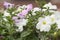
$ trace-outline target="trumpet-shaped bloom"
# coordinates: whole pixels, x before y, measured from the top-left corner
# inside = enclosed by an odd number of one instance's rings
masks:
[[[27,24],[28,20],[26,19],[19,19],[19,18],[15,16],[12,18],[15,22],[15,25],[19,28],[15,30],[17,31],[21,31],[19,32],[23,31],[23,26],[24,26]]]
[[[28,11],[32,10],[33,6],[32,4],[28,4],[26,8],[27,12]]]
[[[51,25],[52,24],[56,23],[56,16],[54,14],[50,16]]]
[[[52,15],[48,16],[45,17],[48,22],[49,20],[50,25],[56,23],[56,17],[53,13]]]
[[[44,5],[43,7],[49,8],[48,7],[50,8],[48,9],[57,9],[57,6],[56,5],[52,5],[49,1],[49,3]]]
[[[21,31],[19,32],[23,31],[23,26],[25,26],[27,24],[28,20],[26,19],[20,19],[18,23],[16,23],[14,24],[18,27],[17,31]]]
[[[51,28],[50,25],[50,21],[45,19],[46,18],[43,18],[37,23],[36,28],[39,29],[42,33],[42,31],[47,32],[49,32]]]
[[[3,2],[5,3],[3,4],[5,8],[11,8],[15,5],[7,2]]]
[[[32,4],[29,4],[25,7],[27,8],[21,11],[23,12],[18,13],[18,15],[17,16],[21,18],[24,18],[32,8]]]

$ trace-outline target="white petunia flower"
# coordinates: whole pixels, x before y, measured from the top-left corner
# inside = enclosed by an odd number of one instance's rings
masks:
[[[56,22],[56,16],[55,15],[51,15],[50,18],[51,24],[57,23]]]
[[[37,7],[36,6],[33,10],[33,12],[40,11],[41,11],[41,9]]]
[[[57,20],[56,22],[58,27],[56,28],[60,29],[60,20]]]
[[[59,11],[55,11],[57,12],[54,12],[54,16],[55,15],[57,20],[60,20],[60,12]]]
[[[23,31],[23,26],[25,26],[27,24],[28,20],[26,19],[20,19],[19,22],[15,23],[18,28],[17,30],[21,31]],[[21,30],[19,30],[19,29],[20,29]]]
[[[50,17],[51,16],[45,16],[45,18],[46,22],[50,25],[51,24]]]
[[[49,23],[50,25],[56,23],[56,16],[53,14],[49,16],[45,16],[45,20],[49,21]]]
[[[57,6],[56,5],[52,5],[49,1],[49,3],[44,5],[43,7],[49,8],[48,7],[50,8],[48,9],[57,9]]]
[[[9,13],[6,11],[4,11],[4,16],[11,16],[10,13]]]
[[[41,9],[37,7],[35,7],[32,11],[32,15],[36,15],[35,11],[36,12],[37,11],[41,11]]]
[[[36,28],[39,29],[42,33],[42,31],[47,32],[49,32],[51,28],[50,25],[50,23],[48,19],[47,20],[44,18],[43,18],[37,23]]]
[[[43,25],[40,27],[40,31],[49,32],[51,28],[50,25]],[[43,27],[43,28],[42,29],[42,27]]]

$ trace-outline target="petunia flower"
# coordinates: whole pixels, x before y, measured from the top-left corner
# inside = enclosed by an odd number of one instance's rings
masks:
[[[13,21],[14,19],[15,23],[19,23],[20,19],[16,16],[13,16],[12,19]]]
[[[22,32],[23,30],[23,26],[25,26],[27,24],[28,20],[26,19],[19,19],[19,17],[15,16],[11,19],[14,20],[15,24],[15,25],[19,28],[15,30],[18,31]]]
[[[56,20],[60,20],[60,12],[59,11],[55,11],[54,14],[56,18]]]
[[[5,8],[11,8],[15,5],[7,2],[3,2],[5,3],[3,4]]]
[[[32,10],[33,6],[32,4],[28,4],[26,8],[28,11]]]
[[[18,15],[17,16],[21,18],[24,18],[28,13],[28,11],[26,10],[21,11],[23,12],[18,13]]]
[[[42,10],[41,9],[37,7],[36,6],[33,10],[32,8],[32,14],[33,16],[36,15],[37,10],[38,12]]]
[[[28,13],[31,9],[32,11],[32,6],[33,8],[32,4],[29,4],[25,7],[27,8],[22,11],[23,12],[18,13],[18,15],[17,16],[21,18],[25,18],[25,17]]]
[[[57,6],[56,5],[52,5],[49,1],[49,3],[44,5],[43,7],[49,8],[48,7],[50,8],[48,9],[57,9]]]
[[[39,22],[37,23],[36,28],[42,32],[42,31],[47,32],[49,32],[51,28],[50,23],[50,21],[45,18],[41,18]]]
[[[60,29],[60,20],[58,20],[56,21],[57,25],[57,29]]]

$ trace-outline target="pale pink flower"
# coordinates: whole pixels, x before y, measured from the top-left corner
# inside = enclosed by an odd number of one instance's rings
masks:
[[[3,2],[5,3],[3,4],[5,8],[11,8],[15,5],[7,2]]]
[[[28,12],[29,11],[32,10],[33,6],[32,4],[28,4],[27,7]]]
[[[21,18],[24,18],[28,13],[28,11],[26,10],[21,11],[23,12],[18,13],[18,15],[17,16]]]

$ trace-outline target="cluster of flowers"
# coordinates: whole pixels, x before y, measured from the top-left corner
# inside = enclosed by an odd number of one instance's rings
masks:
[[[23,26],[25,26],[27,24],[28,20],[27,18],[26,20],[26,16],[31,9],[32,11],[32,6],[33,8],[32,4],[27,4],[29,5],[18,6],[17,10],[11,13],[13,14],[16,12],[20,12],[17,14],[15,14],[17,16],[13,16],[12,19],[13,20],[15,21],[16,26],[18,26],[18,29],[15,31],[21,31],[19,32],[23,31]],[[9,8],[10,9],[14,7],[14,4],[8,3],[9,2],[4,2],[4,7],[7,9]],[[8,11],[6,10],[4,12],[4,17],[9,16],[11,16],[10,13],[6,12]],[[9,21],[8,20],[4,18],[5,21]]]
[[[16,11],[12,12],[12,14],[14,14],[14,12],[20,12],[18,14],[16,14],[17,16],[14,16],[12,18],[15,21],[15,24],[19,27],[17,31],[19,30],[19,31],[23,31],[23,26],[25,26],[27,23],[28,22],[28,19],[26,19],[26,16],[28,14],[29,11],[32,11],[32,15],[34,16],[35,15],[37,14],[35,13],[36,11],[41,11],[41,9],[37,7],[36,8],[32,9],[33,8],[33,5],[32,4],[24,5],[23,6],[19,6]],[[52,24],[56,23],[57,24],[57,28],[60,29],[60,16],[59,16],[60,12],[57,11],[54,11],[54,13],[52,15],[49,16],[49,15],[44,17],[40,17],[38,18],[38,22],[36,26],[37,29],[40,29],[40,31],[47,31],[47,32],[50,31],[51,27]],[[8,2],[4,2],[4,6],[6,9],[14,7],[14,4],[8,3]],[[51,3],[48,3],[48,4],[44,5],[44,7],[47,7],[48,8],[49,7],[49,9],[57,9],[57,7],[55,5],[52,6],[52,4]],[[4,16],[11,16],[10,13],[7,12],[7,10],[4,11]],[[47,9],[43,9],[43,11],[46,11]],[[4,20],[8,21],[5,18]],[[55,7],[55,8],[54,7]],[[33,10],[33,11],[32,10]]]
[[[51,25],[55,23],[57,24],[57,27],[55,28],[60,29],[60,15],[59,17],[60,13],[60,12],[57,12],[55,13],[50,16],[46,16],[43,18],[41,18],[40,16],[39,21],[36,27],[38,29],[40,29],[40,31],[45,31],[49,32],[51,28]]]
[[[55,28],[58,31],[60,29],[60,12],[59,11],[55,11],[53,9],[57,9],[57,7],[55,5],[53,5],[51,3],[49,3],[43,6],[43,7],[46,7],[47,9],[41,9],[41,8],[35,7],[34,9],[32,4],[24,5],[23,6],[20,6],[18,5],[18,7],[16,7],[17,9],[10,14],[9,12],[7,12],[8,11],[8,9],[14,8],[15,5],[7,2],[4,2],[4,7],[7,8],[4,10],[4,20],[7,22],[8,21],[5,17],[12,17],[13,22],[14,21],[14,23],[19,28],[15,30],[21,32],[24,30],[24,26],[28,25],[29,22],[31,19],[29,20],[30,16],[33,19],[39,22],[38,22],[33,26],[36,27],[37,30],[40,30],[40,32],[49,32],[51,30],[53,24],[56,24],[56,28]],[[37,14],[40,14],[40,12],[42,12],[42,15],[38,17],[38,19],[35,19],[33,17],[37,17],[38,16]],[[48,15],[44,15],[44,12],[49,11],[47,12]],[[49,15],[49,12],[52,12],[52,14],[51,15]],[[15,16],[11,16],[11,14]],[[49,10],[47,10],[49,8]],[[31,26],[30,24],[29,26]],[[31,12],[29,13],[29,12]],[[34,22],[32,21],[32,22]],[[51,10],[52,9],[52,10]],[[37,12],[37,13],[36,13]],[[34,23],[33,24],[34,24]],[[36,25],[36,26],[35,26]]]

